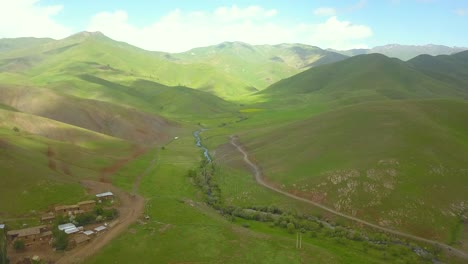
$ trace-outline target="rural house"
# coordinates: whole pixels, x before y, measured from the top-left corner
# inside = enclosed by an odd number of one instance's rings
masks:
[[[102,193],[96,194],[96,196],[100,201],[103,200],[109,200],[113,199],[114,195],[112,192],[106,192]]]
[[[51,213],[47,213],[49,214],[42,215],[40,221],[42,222],[40,223],[47,224],[51,224],[55,219],[55,215]]]
[[[93,210],[96,204],[96,201],[93,200],[89,200],[87,201],[80,202],[76,205],[78,205],[79,209],[85,212],[89,212]]]
[[[75,247],[83,243],[88,242],[90,241],[90,237],[84,234],[77,234],[74,238],[70,240],[70,247]]]
[[[77,205],[63,205],[61,206],[57,206],[55,207],[55,211],[56,215],[75,215],[83,213],[83,211],[79,209],[79,206]]]
[[[23,240],[26,245],[30,245],[37,242],[47,242],[50,240],[52,236],[52,232],[48,230],[46,226],[44,225],[40,225],[42,226],[38,226],[24,229],[16,230],[12,230],[7,232],[7,236],[10,241],[14,241],[18,239]]]

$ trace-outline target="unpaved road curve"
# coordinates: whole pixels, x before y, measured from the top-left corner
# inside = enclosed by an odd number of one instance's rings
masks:
[[[105,232],[101,235],[93,239],[87,244],[83,246],[80,246],[68,252],[56,262],[65,264],[82,262],[87,258],[93,255],[101,249],[105,245],[124,231],[126,230],[129,225],[137,220],[144,212],[144,198],[138,195],[133,195],[123,191],[120,189],[108,183],[104,183],[93,181],[82,181],[82,184],[88,189],[90,193],[96,193],[110,191],[114,193],[118,197],[121,204],[119,210],[120,215],[118,219],[119,223]]]
[[[403,237],[423,242],[430,244],[439,246],[446,250],[450,254],[460,257],[464,259],[468,259],[468,254],[463,251],[442,243],[402,232],[386,228],[346,214],[336,211],[332,209],[321,204],[315,202],[295,195],[275,187],[271,185],[264,181],[262,172],[257,165],[252,162],[249,158],[248,154],[243,148],[239,142],[237,136],[231,136],[231,144],[236,147],[239,152],[243,154],[244,161],[253,169],[255,175],[255,179],[257,183],[271,190],[289,197],[303,202],[311,204],[322,209],[331,213],[365,225],[385,232],[397,235]]]

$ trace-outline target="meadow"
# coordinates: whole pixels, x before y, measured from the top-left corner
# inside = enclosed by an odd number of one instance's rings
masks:
[[[332,263],[384,263],[388,261],[400,259],[398,263],[425,261],[414,254],[396,246],[393,255],[375,247],[368,247],[362,242],[336,239],[326,234],[320,234],[316,237],[304,234],[303,249],[295,249],[295,235],[283,229],[258,222],[239,219],[227,219],[206,204],[203,195],[187,175],[188,170],[198,166],[201,159],[201,152],[194,144],[194,139],[191,134],[192,130],[188,130],[177,139],[161,149],[152,151],[124,167],[121,172],[116,174],[114,181],[116,185],[128,190],[134,178],[125,176],[131,172],[137,174],[146,170],[148,162],[153,159],[156,152],[156,165],[142,179],[138,192],[146,198],[146,209],[145,214],[149,216],[149,220],[142,219],[133,225],[123,234],[107,246],[97,255],[91,258],[87,263],[101,263],[106,262],[127,263],[137,260],[141,263],[168,262],[240,263],[301,263],[313,261]],[[254,185],[248,171],[234,171],[227,168],[217,181],[226,183],[221,185],[227,201],[237,193],[232,194],[233,186],[237,185],[242,192],[252,190],[259,194],[253,194],[252,204],[274,204],[288,209],[307,207]],[[226,182],[229,176],[231,182]]]

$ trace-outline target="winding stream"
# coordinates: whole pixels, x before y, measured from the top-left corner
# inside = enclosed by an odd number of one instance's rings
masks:
[[[212,161],[212,160],[209,154],[209,150],[204,146],[202,145],[201,140],[200,133],[207,130],[208,129],[202,129],[194,131],[193,136],[195,137],[196,141],[196,146],[202,149],[203,150],[203,154],[204,156],[210,164]]]

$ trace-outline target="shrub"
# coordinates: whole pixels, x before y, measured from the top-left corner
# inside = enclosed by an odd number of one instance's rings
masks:
[[[76,216],[75,220],[79,226],[80,224],[81,226],[90,224],[94,222],[96,217],[94,214],[90,213],[84,213],[86,214],[81,214]]]
[[[110,208],[112,209],[104,210],[103,211],[102,216],[107,220],[111,220],[117,218],[119,214],[118,210],[114,208]]]
[[[24,241],[19,239],[15,240],[13,244],[13,248],[18,251],[21,250],[23,250],[25,247]]]
[[[295,229],[295,225],[292,223],[288,223],[287,226],[286,226],[289,233],[293,233]]]
[[[68,246],[68,237],[66,233],[62,231],[61,231],[57,228],[56,227],[53,231],[53,239],[54,237],[53,243],[53,247],[58,250],[65,250]]]

